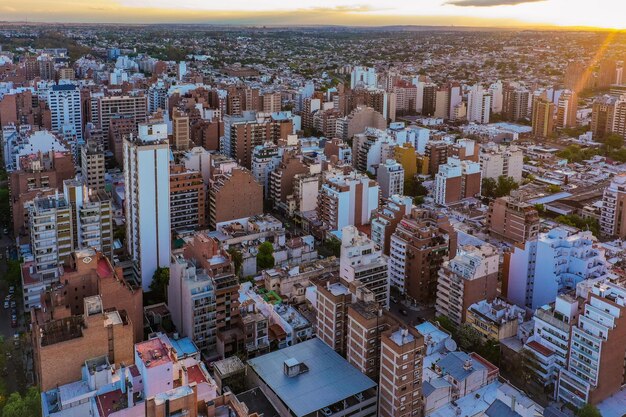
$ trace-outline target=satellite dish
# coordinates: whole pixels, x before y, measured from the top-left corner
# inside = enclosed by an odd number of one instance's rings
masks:
[[[444,345],[447,350],[451,352],[453,352],[457,350],[457,345],[455,341],[451,338],[447,338],[444,344]]]

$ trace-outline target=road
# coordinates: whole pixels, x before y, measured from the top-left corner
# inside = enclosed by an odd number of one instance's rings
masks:
[[[414,326],[420,324],[425,321],[432,320],[435,316],[435,312],[434,307],[420,306],[422,307],[408,307],[403,303],[390,301],[390,311],[396,318],[410,326]],[[406,315],[402,314],[400,310],[405,310]]]
[[[7,249],[10,249],[12,256],[15,256],[14,243],[13,239],[3,235],[0,239],[0,254],[2,258],[0,261],[0,290],[0,312],[0,335],[4,338],[6,354],[6,368],[7,373],[1,377],[6,381],[7,388],[9,393],[14,391],[21,390],[26,386],[26,381],[31,379],[30,375],[27,376],[24,367],[25,360],[30,353],[30,349],[27,349],[27,342],[24,335],[25,328],[23,327],[24,317],[22,313],[21,298],[19,295],[14,298],[17,302],[18,314],[18,321],[21,327],[15,328],[11,327],[11,309],[5,309],[3,304],[5,297],[8,293],[8,285],[4,279],[7,271],[7,258],[6,260]],[[14,345],[14,334],[19,331],[22,335],[19,345]],[[19,294],[19,289],[15,292]]]

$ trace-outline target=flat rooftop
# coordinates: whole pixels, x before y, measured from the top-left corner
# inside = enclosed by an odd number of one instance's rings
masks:
[[[276,394],[296,416],[304,416],[326,407],[369,389],[376,387],[376,383],[356,369],[338,354],[319,339],[316,338],[249,360],[248,364],[258,375]],[[308,367],[308,371],[289,378],[284,372],[284,362],[290,359],[295,359]]]
[[[138,355],[141,359],[146,367],[149,368],[161,365],[170,362],[171,360],[168,354],[168,350],[164,344],[158,337],[135,345],[135,349]]]

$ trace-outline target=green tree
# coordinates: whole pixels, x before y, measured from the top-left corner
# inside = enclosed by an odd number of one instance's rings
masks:
[[[257,268],[261,270],[271,268],[274,266],[275,262],[273,255],[274,250],[273,246],[271,242],[266,241],[261,244],[258,248],[257,261]]]
[[[561,191],[561,187],[559,185],[551,184],[546,188],[547,192],[552,194],[557,193]]]
[[[230,254],[235,270],[236,275],[240,274],[243,262],[243,256],[241,252],[237,249],[233,247],[228,249],[228,253]]]
[[[618,134],[616,134],[612,133],[607,136],[604,141],[605,149],[605,154],[607,155],[612,151],[617,150],[623,147],[624,142],[624,138]]]
[[[466,350],[476,350],[481,344],[481,336],[477,330],[473,327],[466,324],[462,324],[458,330],[456,336],[460,347]]]
[[[534,207],[539,213],[543,213],[545,210],[545,206],[543,204],[539,203],[538,203],[534,205]]]
[[[15,392],[10,395],[2,411],[2,417],[28,417],[39,416],[42,414],[41,407],[41,398],[38,389],[32,386],[22,397],[19,392]]]
[[[555,218],[555,221],[565,225],[575,227],[581,230],[587,230],[591,231],[594,236],[599,237],[600,235],[600,230],[598,220],[590,218],[584,219],[580,216],[573,214],[569,215],[561,215]]]
[[[442,328],[446,330],[452,334],[456,332],[456,325],[446,316],[441,316],[435,317],[435,320]]]
[[[413,197],[422,196],[427,196],[428,192],[427,188],[423,186],[421,182],[412,177],[409,177],[404,182],[404,195]]]
[[[153,295],[155,303],[162,302],[167,302],[167,293],[170,276],[170,272],[169,268],[165,267],[158,267],[153,276],[153,279],[149,287]]]
[[[598,409],[594,406],[590,404],[587,404],[580,408],[576,414],[579,417],[602,417],[602,415]]]
[[[496,197],[496,189],[497,185],[496,181],[492,178],[483,178],[482,180],[482,184],[481,193],[483,197],[492,198]]]
[[[495,190],[495,197],[501,197],[509,195],[515,189],[519,188],[519,184],[515,182],[515,180],[511,177],[499,176],[497,182]]]

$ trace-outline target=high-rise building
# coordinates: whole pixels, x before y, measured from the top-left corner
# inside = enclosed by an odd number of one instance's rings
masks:
[[[571,228],[559,227],[545,233],[540,233],[536,239],[526,241],[523,246],[514,246],[513,251],[505,254],[502,289],[502,294],[510,301],[521,307],[527,307],[534,310],[545,304],[552,302],[558,294],[564,291],[574,289],[577,284],[585,280],[605,277],[607,270],[607,262],[602,251],[594,246],[594,238],[590,231],[580,231]]]
[[[69,140],[74,155],[76,155],[83,140],[83,125],[80,89],[75,85],[69,83],[64,85],[54,85],[48,92],[48,104],[50,108],[51,118],[51,130],[61,135]]]
[[[556,127],[561,129],[564,128],[575,127],[577,122],[578,97],[576,93],[570,90],[564,90],[559,97],[557,105],[556,123]]]
[[[282,109],[282,96],[280,92],[275,92],[271,93],[267,92],[262,95],[262,111],[266,113],[271,113],[280,112]]]
[[[347,226],[342,229],[342,236],[340,262],[340,277],[348,283],[360,283],[373,293],[375,301],[379,303],[383,308],[389,306],[389,291],[388,260],[379,247],[365,235],[358,231],[357,227],[351,226]]]
[[[428,83],[423,86],[423,96],[422,115],[429,116],[433,116],[435,112],[436,108],[436,101],[437,85],[432,83]]]
[[[263,213],[263,186],[257,182],[248,170],[240,167],[232,169],[229,173],[221,173],[214,176],[209,188],[209,214],[208,223],[211,228],[215,228],[217,224],[227,221],[246,218]]]
[[[334,350],[342,355],[346,354],[347,347],[348,317],[348,308],[352,302],[353,295],[350,291],[349,287],[343,283],[336,275],[325,279],[318,277],[311,280],[316,289],[316,314],[317,320],[316,333],[317,337]]]
[[[498,113],[502,113],[503,109],[504,93],[504,87],[503,82],[499,80],[496,82],[491,84],[488,89],[488,92],[491,96],[491,112],[498,114]]]
[[[564,76],[564,87],[576,92],[579,92],[585,89],[593,86],[593,79],[591,76],[591,70],[587,66],[587,65],[581,62],[570,62],[566,68]]]
[[[544,94],[539,96],[533,96],[532,111],[532,134],[536,137],[546,139],[553,133],[554,127],[554,120],[555,106]]]
[[[356,88],[376,88],[378,85],[378,79],[375,68],[369,67],[356,66],[351,73],[351,83],[350,88],[354,90]]]
[[[578,409],[588,403],[594,405],[618,392],[624,384],[626,376],[623,364],[626,353],[626,288],[607,282],[597,282],[590,290],[576,326],[572,327],[567,368],[560,371],[557,387],[557,400],[569,403]]]
[[[449,144],[444,141],[428,141],[425,146],[425,157],[427,158],[428,166],[428,174],[433,175],[437,174],[440,165],[446,164],[448,159],[449,153]]]
[[[87,187],[90,189],[97,191],[104,191],[105,187],[105,159],[104,148],[95,141],[88,139],[81,149],[81,173]]]
[[[123,166],[124,160],[123,153],[124,155],[123,148],[124,138],[132,134],[137,135],[137,125],[133,116],[117,116],[111,118],[109,122],[109,133],[104,137],[108,139],[108,150],[112,152],[115,160],[120,166]]]
[[[178,110],[174,110],[172,117],[172,142],[171,144],[172,148],[179,151],[189,149],[190,145],[190,120],[188,115],[182,111]]]
[[[383,332],[381,336],[379,398],[378,417],[410,417],[422,415],[423,407],[422,384],[423,359],[425,354],[424,337],[413,327],[404,328],[396,326]]]
[[[592,115],[591,128],[594,140],[599,140],[603,138],[614,131],[614,122],[617,105],[623,101],[623,99],[607,95],[600,97],[594,101],[592,109]]]
[[[298,155],[293,152],[285,152],[280,162],[273,171],[269,174],[270,178],[269,197],[274,203],[275,207],[280,207],[285,205],[288,196],[293,194],[294,182],[295,175],[308,173],[309,169],[302,160],[302,156]]]
[[[491,95],[487,92],[483,90],[483,87],[477,84],[472,87],[468,93],[467,120],[470,122],[482,123],[483,124],[489,123],[491,108]]]
[[[493,300],[497,295],[499,263],[499,255],[497,249],[491,245],[486,243],[481,246],[466,245],[457,249],[456,257],[444,262],[439,272],[437,290],[436,310],[438,315],[446,316],[457,326],[465,322],[467,310],[473,304],[483,300]]]
[[[481,193],[481,171],[479,163],[467,160],[462,161],[457,158],[450,157],[445,165],[440,165],[437,175],[435,177],[435,202],[440,205],[447,205],[456,203],[466,198],[473,197]]]
[[[104,136],[108,138],[111,119],[125,116],[132,118],[135,129],[139,124],[147,122],[147,96],[106,96],[98,99],[97,104],[97,109],[99,125],[102,130]]]
[[[129,253],[136,264],[138,274],[143,290],[148,292],[153,276],[158,267],[169,267],[170,261],[171,234],[170,219],[170,202],[169,147],[167,139],[167,124],[160,122],[139,124],[137,136],[131,135],[125,138],[123,150],[124,160],[125,194],[126,240]]]
[[[396,146],[394,149],[394,157],[397,162],[402,166],[404,173],[404,179],[413,178],[417,173],[417,160],[416,149],[412,144],[407,142],[400,146]]]
[[[390,239],[390,249],[388,262],[390,283],[409,299],[418,303],[427,304],[432,304],[435,300],[437,292],[437,283],[438,271],[443,262],[448,259],[455,258],[457,242],[456,233],[445,215],[426,209],[414,208],[409,215],[404,217],[397,226]]]
[[[512,121],[514,122],[528,117],[530,100],[530,91],[524,88],[508,84],[503,88],[503,100],[502,115],[505,120]]]
[[[617,83],[618,69],[616,60],[604,59],[599,63],[595,85],[596,88],[606,88],[612,85]]]
[[[626,238],[626,211],[623,206],[626,202],[626,175],[617,175],[612,180],[610,184],[604,191],[602,203],[600,222],[600,229],[602,234],[606,236],[617,237],[622,239]]]
[[[381,192],[382,198],[389,198],[393,195],[402,195],[404,192],[404,180],[405,176],[403,167],[399,163],[392,159],[387,159],[384,163],[378,166],[377,175],[377,179]]]
[[[206,205],[206,187],[203,181],[202,175],[199,171],[189,170],[183,165],[170,165],[170,214],[171,218],[170,222],[172,230],[179,231],[187,231],[205,227],[207,214]]]
[[[511,243],[518,243],[522,244],[528,240],[536,238],[539,232],[540,217],[536,208],[532,205],[523,201],[512,192],[512,195],[498,198],[490,203],[487,221],[487,227],[491,235],[507,241]]]
[[[318,197],[317,211],[322,224],[329,230],[340,230],[347,225],[361,225],[369,223],[372,213],[378,208],[379,198],[379,185],[365,175],[352,172],[350,174],[334,173],[329,174],[323,181]]]

